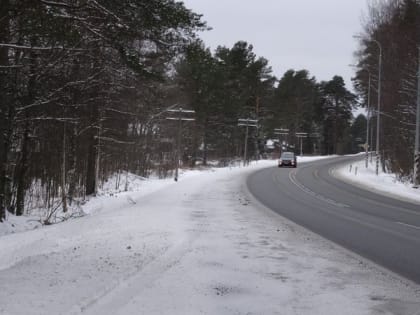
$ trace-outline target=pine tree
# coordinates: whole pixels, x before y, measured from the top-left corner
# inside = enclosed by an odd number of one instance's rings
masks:
[[[339,76],[334,76],[332,80],[322,83],[321,86],[323,98],[323,108],[325,124],[324,125],[324,136],[326,140],[326,150],[328,154],[340,154],[345,153],[345,143],[344,139],[346,138],[349,131],[350,121],[352,117],[352,110],[355,106],[355,95],[354,95],[346,89],[343,78]]]

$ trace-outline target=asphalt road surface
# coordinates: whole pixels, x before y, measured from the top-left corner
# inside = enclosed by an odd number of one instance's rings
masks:
[[[248,179],[247,185],[251,193],[263,204],[279,214],[352,251],[419,284],[420,284],[420,205],[374,193],[352,185],[332,176],[333,169],[340,164],[348,162],[355,157],[340,157],[297,165],[297,169],[272,167],[261,170],[252,174]]]

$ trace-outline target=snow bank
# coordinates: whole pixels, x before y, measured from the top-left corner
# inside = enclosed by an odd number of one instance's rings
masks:
[[[180,182],[151,180],[139,182],[139,190],[101,196],[93,199],[85,205],[86,216],[23,233],[10,234],[0,237],[0,314],[169,314],[173,315],[196,314],[307,314],[315,315],[342,314],[416,314],[420,308],[420,288],[398,278],[267,210],[249,196],[244,185],[247,174],[256,169],[276,165],[276,161],[261,161],[245,167],[214,169],[203,172],[183,172]]]
[[[368,189],[377,193],[388,195],[392,195],[396,198],[413,202],[420,203],[420,189],[415,189],[411,183],[399,181],[395,174],[388,173],[384,173],[380,166],[379,169],[378,175],[376,175],[376,165],[375,161],[372,162],[368,161],[368,168],[366,168],[365,159],[360,160],[351,164],[343,165],[335,170],[334,169],[334,174],[356,185],[362,186],[363,188]]]

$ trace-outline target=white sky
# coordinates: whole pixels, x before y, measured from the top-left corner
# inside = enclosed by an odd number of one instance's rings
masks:
[[[239,40],[244,40],[253,45],[255,54],[267,58],[274,74],[279,78],[289,69],[307,69],[318,81],[329,80],[335,75],[341,75],[345,80],[348,88],[352,88],[350,79],[355,71],[348,66],[354,63],[353,53],[357,48],[357,42],[352,36],[360,32],[362,28],[361,18],[366,12],[367,0],[247,0],[225,0],[221,1],[207,0],[183,0],[186,7],[197,13],[203,14],[203,18],[213,30],[199,34],[212,52],[219,45],[230,47]]]

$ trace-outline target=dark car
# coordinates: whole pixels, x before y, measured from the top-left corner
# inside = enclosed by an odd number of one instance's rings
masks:
[[[297,162],[296,155],[292,152],[282,152],[282,153],[278,161],[278,167],[297,167]]]

